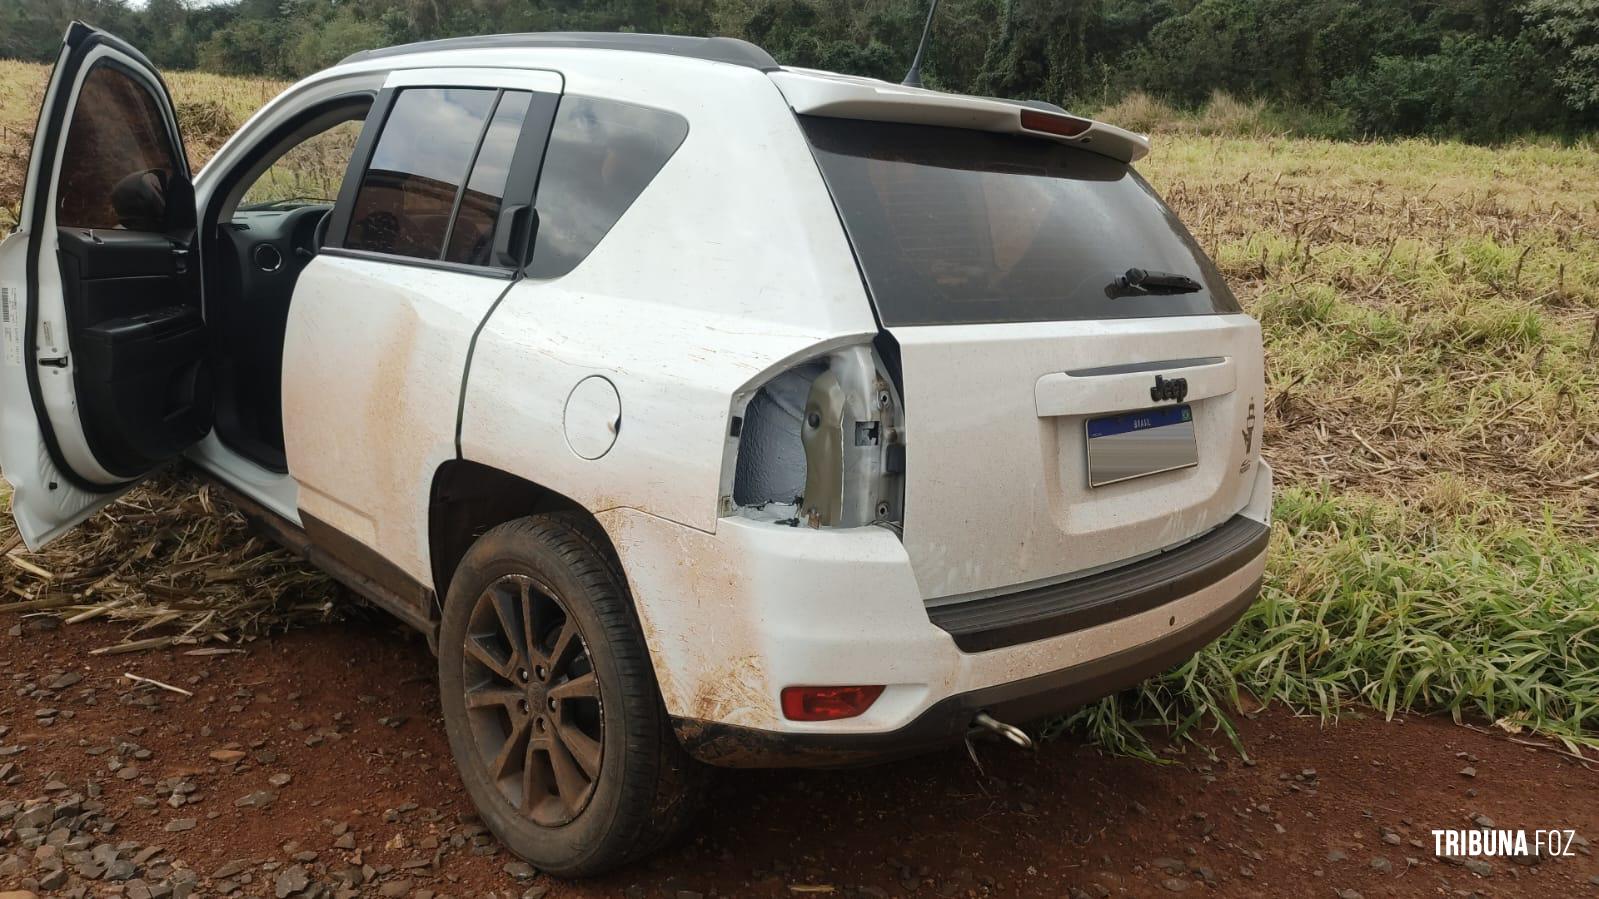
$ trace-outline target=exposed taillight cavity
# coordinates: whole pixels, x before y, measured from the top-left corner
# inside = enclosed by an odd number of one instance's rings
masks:
[[[721,514],[813,528],[840,528],[882,525],[898,530],[903,519],[902,511],[906,440],[900,394],[871,344],[844,346],[770,375],[735,398],[728,430],[728,458],[724,470]]]
[[[854,685],[850,686],[793,686],[784,688],[781,693],[781,705],[785,718],[795,721],[831,721],[856,717],[866,712],[886,688],[881,685]]]
[[[1023,109],[1020,113],[1020,122],[1022,127],[1027,130],[1071,138],[1078,137],[1087,131],[1093,124],[1090,120],[1068,115]]]

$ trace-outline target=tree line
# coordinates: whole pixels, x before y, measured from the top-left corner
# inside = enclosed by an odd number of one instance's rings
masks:
[[[1437,135],[1489,142],[1528,133],[1575,135],[1599,131],[1599,0],[942,0],[923,74],[928,86],[985,95],[1044,99],[1081,109],[1102,108],[1138,91],[1181,108],[1196,108],[1217,92],[1266,101],[1292,128],[1335,136]],[[159,66],[283,77],[306,75],[360,49],[456,35],[549,30],[631,31],[736,36],[761,44],[781,62],[898,80],[904,73],[921,31],[927,0],[269,0],[206,4],[172,0],[0,0],[0,55],[37,60],[53,59],[65,24],[75,17],[120,34],[144,49]]]

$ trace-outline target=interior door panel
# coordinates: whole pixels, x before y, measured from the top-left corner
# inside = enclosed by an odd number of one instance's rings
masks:
[[[187,306],[171,306],[106,320],[79,333],[77,388],[86,434],[100,462],[108,468],[136,474],[178,454],[209,431],[212,393],[210,370],[205,361],[206,329],[198,309]]]
[[[85,438],[98,463],[114,475],[131,479],[176,456],[209,430],[212,394],[199,292],[198,269],[189,258],[190,235],[60,227],[57,236],[61,283],[74,360],[73,371]]]

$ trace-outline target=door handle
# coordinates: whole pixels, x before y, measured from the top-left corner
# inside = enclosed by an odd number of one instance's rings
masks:
[[[1035,385],[1035,403],[1038,417],[1102,414],[1144,408],[1176,398],[1157,399],[1151,392],[1152,385],[1158,389],[1157,377],[1168,383],[1179,378],[1186,382],[1185,401],[1192,402],[1230,393],[1236,389],[1237,374],[1233,357],[1213,357],[1204,359],[1183,360],[1132,366],[1120,371],[1114,366],[1106,369],[1051,373],[1039,378]]]

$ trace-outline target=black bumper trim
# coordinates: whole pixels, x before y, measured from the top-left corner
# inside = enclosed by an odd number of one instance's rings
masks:
[[[710,764],[734,768],[845,767],[876,763],[910,756],[961,740],[966,735],[976,714],[982,710],[1007,723],[1019,724],[1061,714],[1137,684],[1178,665],[1231,628],[1258,597],[1262,583],[1259,579],[1210,615],[1157,639],[1071,667],[944,698],[897,731],[877,733],[785,733],[673,716],[673,726],[682,745],[693,757]]]
[[[979,652],[1021,644],[1099,625],[1149,610],[1192,594],[1226,578],[1265,550],[1271,529],[1258,521],[1238,515],[1202,536],[1170,551],[1082,578],[1018,592],[929,608],[931,622],[950,633],[963,652]]]

